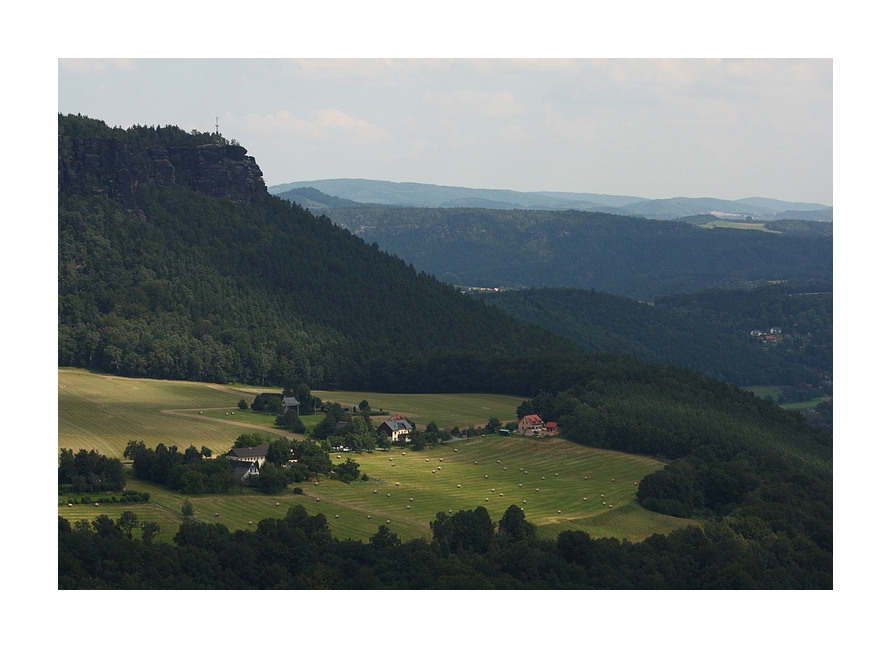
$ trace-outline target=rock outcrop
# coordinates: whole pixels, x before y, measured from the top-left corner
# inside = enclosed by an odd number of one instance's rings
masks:
[[[253,157],[246,155],[246,149],[236,144],[211,143],[194,146],[166,146],[155,145],[142,149],[132,143],[112,138],[85,137],[68,139],[64,147],[60,137],[58,169],[58,189],[60,194],[106,196],[120,203],[124,208],[141,212],[138,200],[138,189],[141,184],[164,186],[183,183],[193,189],[214,197],[228,199],[241,204],[250,204],[255,190],[266,190],[261,170]]]

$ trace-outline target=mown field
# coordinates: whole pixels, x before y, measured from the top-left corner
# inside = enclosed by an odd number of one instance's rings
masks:
[[[264,517],[283,517],[288,507],[300,503],[312,514],[324,512],[336,537],[366,540],[384,523],[402,538],[430,537],[429,523],[437,512],[485,507],[496,522],[511,503],[522,507],[543,537],[554,537],[564,529],[583,529],[595,537],[608,536],[640,540],[656,532],[667,533],[691,522],[646,511],[635,502],[636,482],[664,465],[655,459],[580,446],[561,439],[489,436],[449,443],[427,451],[400,450],[333,455],[336,464],[351,456],[370,479],[349,484],[329,479],[299,484],[305,492],[266,496],[245,488],[222,495],[192,495],[196,520],[222,523],[231,529],[249,529]],[[65,369],[59,370],[59,447],[95,449],[104,454],[120,457],[128,439],[140,439],[148,444],[206,445],[216,452],[227,452],[238,433],[257,427],[253,421],[267,417],[233,407],[249,388],[121,378]],[[405,414],[419,422],[435,421],[442,426],[482,424],[492,416],[509,421],[520,399],[504,396],[480,395],[393,395],[328,392],[319,397],[351,406],[366,398],[373,407]],[[68,497],[59,497],[59,514],[69,519],[93,518],[102,513],[116,519],[123,510],[134,510],[141,520],[155,520],[162,526],[161,540],[171,540],[181,521],[180,512],[184,495],[130,478],[127,489],[151,492],[150,504],[67,505]],[[188,417],[172,410],[189,410]]]
[[[636,481],[664,465],[655,459],[580,446],[561,439],[489,436],[451,443],[426,451],[399,450],[333,455],[335,463],[353,457],[370,479],[347,484],[331,479],[301,483],[304,494],[285,493],[271,497],[246,489],[223,495],[192,495],[196,518],[204,522],[221,522],[231,529],[249,529],[262,517],[282,517],[290,505],[301,504],[312,514],[324,513],[336,537],[366,540],[384,523],[402,538],[430,537],[429,523],[439,511],[469,509],[484,506],[496,522],[511,503],[523,508],[529,520],[540,527],[541,537],[555,537],[562,529],[579,528],[595,537],[610,536],[639,540],[657,532],[666,533],[691,522],[643,510],[635,501]],[[151,492],[151,504],[132,509],[138,514],[147,507],[159,504],[165,511],[180,512],[184,495],[130,478],[127,489]],[[66,506],[67,498],[61,497],[60,515],[73,520],[103,513],[115,517],[129,506],[107,504]],[[172,537],[180,521],[176,514],[161,521],[164,537]]]
[[[237,409],[237,402],[243,398],[251,404],[256,394],[274,389],[240,385],[221,385],[147,379],[134,379],[93,373],[77,369],[58,369],[59,417],[58,448],[94,449],[103,454],[120,458],[129,440],[143,440],[149,448],[161,443],[178,446],[181,450],[190,445],[209,447],[214,453],[227,452],[238,434],[258,430],[293,438],[298,436],[277,430],[272,416]],[[367,400],[375,413],[380,410],[404,414],[421,426],[433,421],[441,427],[483,426],[493,415],[503,421],[515,420],[519,397],[483,394],[424,394],[412,395],[322,391],[313,393],[324,401],[338,402],[347,407],[357,406],[363,400]],[[309,429],[322,419],[321,415],[301,417]],[[387,415],[375,415],[372,420],[385,420]]]

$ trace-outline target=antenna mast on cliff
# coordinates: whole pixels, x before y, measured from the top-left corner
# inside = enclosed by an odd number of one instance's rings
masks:
[[[219,136],[219,120],[217,116],[216,119],[216,123],[215,127],[216,129],[216,133],[217,139]]]

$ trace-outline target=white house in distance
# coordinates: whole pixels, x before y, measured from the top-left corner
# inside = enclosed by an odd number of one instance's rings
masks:
[[[413,429],[412,424],[401,414],[397,414],[392,417],[378,426],[377,431],[378,435],[384,434],[389,435],[392,443],[396,443],[401,440],[410,441],[409,435]]]
[[[227,453],[226,457],[231,461],[235,460],[256,462],[258,469],[265,463],[268,452],[269,444],[263,444],[259,446],[250,448],[234,448]]]

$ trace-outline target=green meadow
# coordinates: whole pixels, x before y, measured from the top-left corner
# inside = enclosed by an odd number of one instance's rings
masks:
[[[637,541],[657,532],[667,533],[691,522],[643,510],[635,500],[636,482],[665,465],[656,459],[577,445],[559,438],[540,439],[489,435],[445,444],[425,451],[395,449],[370,453],[332,454],[335,464],[353,458],[370,480],[347,484],[331,479],[300,483],[304,494],[284,493],[273,497],[237,488],[227,494],[192,495],[196,520],[206,523],[221,522],[231,530],[254,528],[259,519],[284,516],[289,506],[300,504],[312,514],[323,512],[335,537],[366,540],[384,523],[403,539],[431,536],[429,523],[437,513],[485,506],[496,523],[510,504],[521,506],[542,537],[554,537],[564,529],[583,529],[594,537],[611,536]],[[59,447],[95,449],[103,454],[120,457],[128,439],[183,447],[208,445],[215,453],[228,451],[236,435],[251,429],[274,429],[255,421],[272,418],[235,408],[238,399],[260,390],[252,388],[112,377],[77,370],[59,369]],[[431,420],[442,426],[483,425],[491,416],[513,421],[520,398],[492,395],[406,395],[323,392],[318,396],[350,406],[367,399],[373,408],[403,413],[422,425]],[[155,520],[162,526],[161,540],[170,540],[179,526],[184,495],[131,477],[127,489],[152,493],[148,504],[67,505],[68,496],[59,496],[59,514],[71,520],[93,518],[102,513],[116,519],[123,510],[133,510],[141,520]]]

